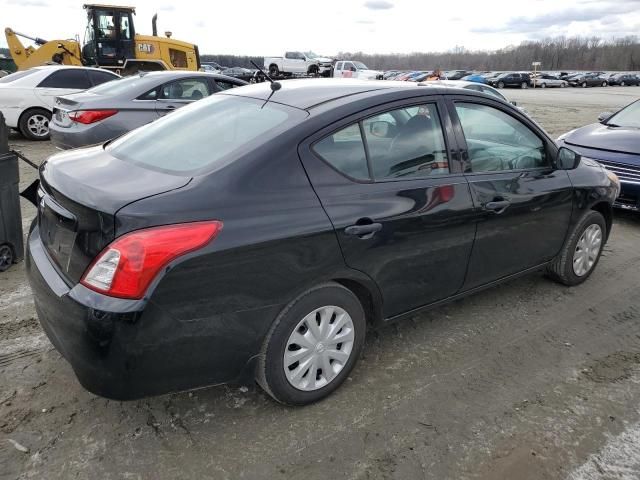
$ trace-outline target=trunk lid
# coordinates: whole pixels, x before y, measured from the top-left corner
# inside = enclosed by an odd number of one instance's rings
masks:
[[[76,284],[88,266],[101,250],[115,238],[115,214],[121,208],[138,200],[180,188],[188,184],[192,178],[149,170],[117,159],[105,152],[102,146],[80,149],[54,155],[40,168],[40,188],[38,194],[38,223],[41,239],[55,267],[70,285]]]

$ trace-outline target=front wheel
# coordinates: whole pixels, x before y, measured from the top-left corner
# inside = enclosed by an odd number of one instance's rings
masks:
[[[557,258],[546,268],[549,276],[560,283],[569,286],[577,285],[585,281],[592,273],[600,258],[607,236],[606,223],[602,214],[596,211],[589,211],[582,218],[575,227],[566,242]]]
[[[607,87],[608,85],[609,84],[605,81],[603,82],[602,83],[602,87]]]
[[[585,82],[584,82],[581,84],[582,88],[586,88],[587,87],[587,83]]]
[[[502,89],[503,89],[505,85],[504,84],[503,82],[498,82],[497,84],[497,88]]]
[[[363,307],[357,297],[349,290],[341,285],[331,282],[311,288],[292,302],[279,314],[266,337],[257,367],[256,380],[268,394],[281,403],[292,405],[306,405],[326,397],[341,385],[353,368],[359,357],[364,343],[366,323]]]
[[[319,72],[319,67],[316,65],[311,65],[308,69],[308,75],[310,75],[317,76]]]
[[[528,83],[526,82],[522,82],[521,85],[521,89],[527,89],[528,87]]]
[[[546,88],[546,84],[544,83],[543,83],[539,86],[542,88]]]
[[[277,65],[270,65],[269,70],[269,76],[272,77],[276,77],[280,74],[279,69]]]
[[[3,272],[10,268],[14,261],[14,257],[12,248],[7,244],[2,244],[0,247],[0,272]]]
[[[625,80],[624,82],[623,80],[620,84],[620,86],[624,86],[622,87],[626,86]]]

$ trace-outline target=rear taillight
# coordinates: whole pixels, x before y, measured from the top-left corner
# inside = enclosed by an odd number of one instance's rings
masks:
[[[161,226],[133,231],[118,238],[104,249],[93,262],[82,277],[81,282],[84,286],[103,294],[119,298],[138,299],[143,298],[149,286],[161,269],[177,258],[201,248],[210,243],[222,229],[223,225],[221,221],[207,221]]]
[[[91,124],[103,120],[112,116],[119,112],[116,110],[79,110],[81,111],[70,112],[69,115],[70,119],[78,123],[87,124]]]

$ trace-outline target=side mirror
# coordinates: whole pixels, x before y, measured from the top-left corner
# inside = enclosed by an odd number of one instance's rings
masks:
[[[610,112],[602,112],[598,117],[598,121],[602,123],[603,122],[607,120],[608,118],[612,116],[612,113]]]
[[[565,147],[560,147],[556,161],[556,167],[561,170],[571,170],[577,168],[581,160],[581,156],[577,153]]]
[[[390,130],[390,124],[385,121],[375,121],[370,124],[370,133],[374,136],[382,138],[387,138]]]

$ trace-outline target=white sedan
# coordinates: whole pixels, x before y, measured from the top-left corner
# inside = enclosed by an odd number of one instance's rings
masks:
[[[47,65],[16,72],[0,79],[0,111],[3,115],[7,126],[18,130],[27,138],[33,140],[45,140],[49,138],[49,122],[51,118],[55,97],[78,92],[121,77],[109,71],[94,68],[54,65]]]

